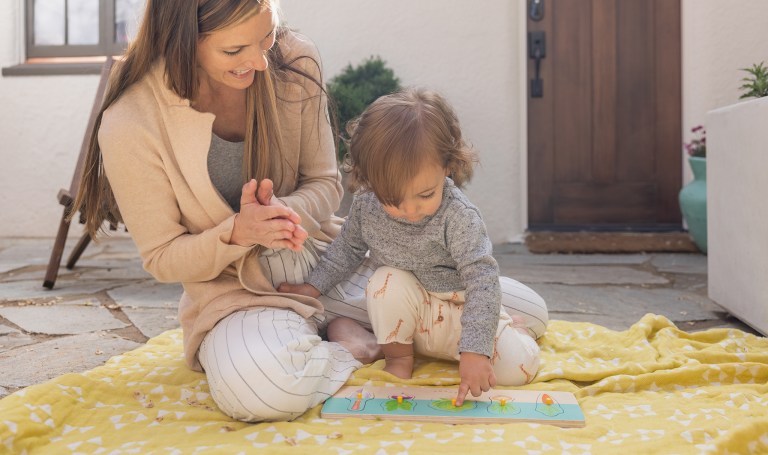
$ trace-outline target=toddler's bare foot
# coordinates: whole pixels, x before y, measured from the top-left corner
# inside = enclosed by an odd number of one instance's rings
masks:
[[[412,377],[414,365],[414,348],[412,344],[408,344],[393,342],[382,345],[382,349],[385,357],[385,365],[384,370],[402,379],[409,379]]]
[[[355,321],[349,318],[340,317],[335,319],[329,323],[327,330],[327,334],[329,341],[336,342],[351,352],[354,358],[364,364],[369,364],[384,357],[381,347],[377,342],[375,336]]]
[[[384,370],[402,379],[409,379],[412,377],[414,365],[414,355],[407,355],[407,356],[392,358],[386,358]]]

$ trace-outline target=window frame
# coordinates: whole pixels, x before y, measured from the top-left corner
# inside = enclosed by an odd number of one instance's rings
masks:
[[[115,32],[115,0],[99,0],[99,43],[91,45],[75,45],[71,44],[53,45],[38,45],[34,44],[35,29],[34,25],[35,9],[35,0],[24,0],[25,14],[25,31],[26,59],[42,58],[91,57],[95,56],[118,55],[124,53],[127,43],[114,42]],[[65,13],[65,40],[67,36],[67,18]],[[68,1],[64,0],[65,12]]]

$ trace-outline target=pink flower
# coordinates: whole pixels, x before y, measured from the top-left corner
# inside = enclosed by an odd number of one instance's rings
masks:
[[[698,157],[706,158],[706,131],[704,125],[697,125],[690,130],[694,135],[694,139],[687,143],[684,143],[684,147],[689,156]]]

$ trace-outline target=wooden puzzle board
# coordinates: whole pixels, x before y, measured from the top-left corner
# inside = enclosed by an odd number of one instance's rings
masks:
[[[458,424],[499,423],[526,422],[548,424],[564,427],[584,427],[585,417],[574,395],[568,392],[520,390],[492,390],[483,393],[478,397],[468,396],[462,406],[458,407],[452,401],[457,395],[458,387],[450,388],[405,386],[401,387],[344,386],[332,397],[327,400],[321,410],[321,418],[335,418],[356,417],[366,419],[379,419],[425,421]]]

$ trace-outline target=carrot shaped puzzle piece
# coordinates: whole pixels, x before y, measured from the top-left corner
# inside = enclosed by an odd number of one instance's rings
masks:
[[[543,393],[537,398],[535,410],[540,413],[545,415],[549,417],[553,417],[557,415],[561,414],[565,412],[563,409],[549,394]]]

